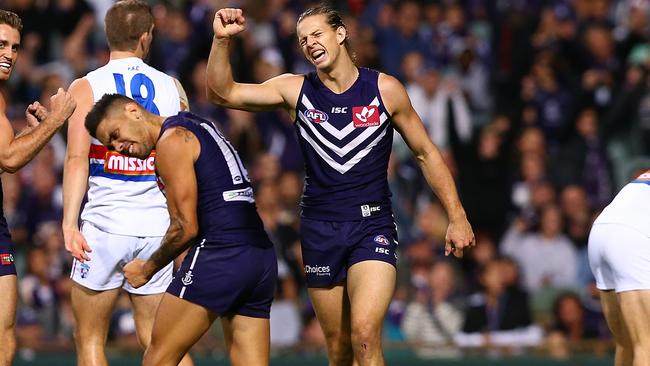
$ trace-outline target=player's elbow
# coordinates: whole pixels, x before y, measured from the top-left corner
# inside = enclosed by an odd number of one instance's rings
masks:
[[[207,97],[210,102],[218,105],[222,105],[225,104],[225,98],[222,97],[210,87],[207,87]]]
[[[185,237],[188,241],[194,239],[198,234],[198,224],[195,222],[188,222],[183,225],[183,233]]]
[[[24,164],[21,164],[15,157],[11,156],[3,156],[1,157],[0,158],[0,169],[5,172],[10,173],[14,173],[18,171]]]
[[[230,107],[233,103],[235,84],[226,85],[214,82],[208,81],[206,86],[207,92],[207,96],[209,101],[220,106],[226,107]]]

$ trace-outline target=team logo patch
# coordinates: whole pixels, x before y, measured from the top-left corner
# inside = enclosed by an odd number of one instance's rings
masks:
[[[3,265],[11,265],[14,261],[13,254],[3,253],[1,254],[0,255],[0,264]]]
[[[88,264],[84,263],[80,263],[79,271],[80,273],[81,278],[86,279],[89,273],[90,267]]]
[[[370,106],[356,106],[352,108],[353,123],[355,128],[363,128],[375,126],[379,126],[380,124],[379,110],[377,106],[372,105]]]
[[[181,281],[183,284],[183,285],[187,286],[193,283],[193,275],[192,270],[189,270],[181,280]]]
[[[383,235],[378,235],[374,237],[374,241],[378,244],[385,245],[387,246],[391,244],[390,243],[388,239]]]
[[[315,123],[322,123],[327,121],[329,116],[325,113],[317,109],[308,109],[304,114],[305,116],[310,122]]]

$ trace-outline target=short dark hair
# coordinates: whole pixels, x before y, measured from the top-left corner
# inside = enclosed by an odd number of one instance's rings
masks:
[[[111,50],[126,51],[132,51],[136,49],[140,37],[145,33],[151,31],[154,21],[152,10],[148,4],[140,0],[122,0],[115,3],[107,12],[104,20],[105,24],[105,30],[108,43]]]
[[[332,29],[336,31],[340,27],[344,27],[347,32],[347,28],[343,20],[341,14],[326,3],[322,3],[304,11],[298,18],[297,23],[298,24],[307,17],[319,15],[324,15],[327,23]],[[353,56],[349,41],[349,34],[346,33],[346,37],[344,41],[344,45],[351,57]]]
[[[100,100],[96,102],[92,109],[90,110],[85,119],[85,126],[89,133],[94,138],[96,138],[97,129],[101,121],[104,120],[112,108],[129,102],[133,102],[137,104],[133,99],[120,94],[105,94]]]
[[[23,27],[21,19],[16,13],[9,11],[0,9],[0,24],[5,24],[15,29],[20,32],[20,30],[21,32]]]

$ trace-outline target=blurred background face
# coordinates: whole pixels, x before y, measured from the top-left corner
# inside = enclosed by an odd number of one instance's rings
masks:
[[[500,269],[504,285],[505,286],[514,286],[518,284],[519,276],[519,270],[516,263],[510,259],[501,259],[499,261]]]
[[[408,83],[413,83],[418,79],[422,72],[424,68],[424,59],[421,53],[413,51],[406,54],[402,62],[402,72],[406,79]]]
[[[582,306],[579,300],[573,296],[567,296],[560,300],[558,312],[559,320],[562,324],[570,325],[582,322],[583,315],[583,311]]]
[[[526,154],[522,157],[521,166],[521,172],[522,178],[526,181],[530,181],[532,182],[540,180],[544,177],[545,173],[544,163],[541,157],[537,154],[529,153],[531,154]]]
[[[611,35],[605,28],[598,27],[588,30],[585,36],[585,41],[588,48],[592,55],[599,59],[606,59],[612,56],[613,48],[612,40]]]
[[[437,292],[441,292],[445,294],[450,294],[453,290],[455,286],[455,279],[453,266],[449,263],[443,261],[439,261],[434,264],[429,273],[428,281],[430,287],[432,291]]]
[[[543,235],[548,236],[555,236],[561,233],[563,225],[563,221],[562,215],[560,210],[557,206],[553,205],[549,205],[544,208],[542,212],[540,226],[540,230]]]
[[[541,130],[537,128],[527,128],[522,134],[519,139],[518,144],[518,148],[521,154],[531,153],[544,154],[546,147],[544,136]]]
[[[587,197],[585,191],[581,186],[575,185],[570,185],[563,190],[561,195],[560,202],[562,209],[565,214],[570,217],[574,217],[582,215],[588,211],[588,204]]]
[[[416,32],[419,24],[420,14],[420,7],[417,2],[411,1],[407,1],[401,5],[398,9],[397,20],[397,27],[399,31],[405,38],[409,38],[413,36]]]
[[[487,264],[481,276],[481,284],[484,286],[486,293],[493,295],[498,295],[502,293],[504,289],[504,280],[500,265],[497,261],[492,261]]]
[[[598,123],[597,116],[596,112],[592,109],[585,109],[580,115],[576,123],[576,128],[579,135],[585,138],[590,139],[598,137]]]

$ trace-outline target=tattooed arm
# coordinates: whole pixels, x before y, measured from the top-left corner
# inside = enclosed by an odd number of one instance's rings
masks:
[[[194,164],[200,152],[200,144],[193,133],[181,127],[176,127],[166,131],[156,144],[156,171],[164,183],[170,220],[170,224],[160,246],[146,262],[137,259],[127,264],[124,268],[125,275],[130,284],[137,288],[149,281],[154,274],[164,267],[191,245],[192,241],[198,233],[197,202],[197,184]]]

